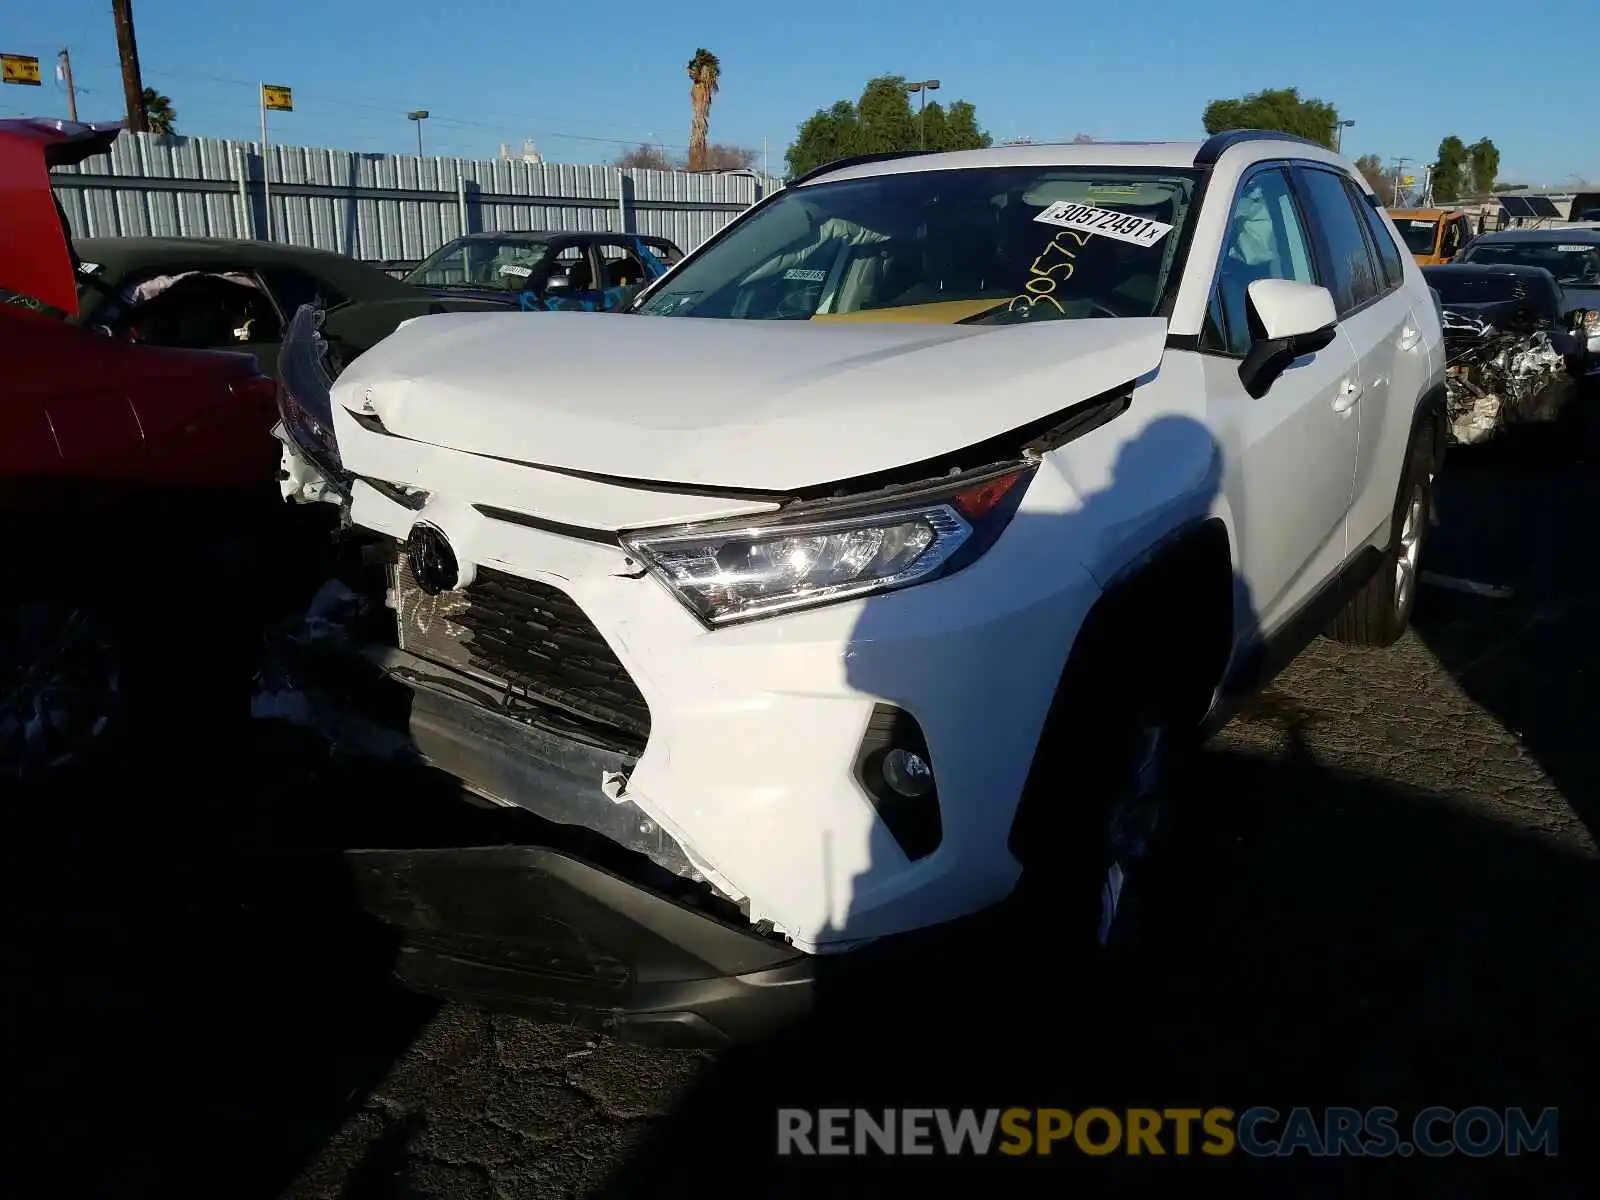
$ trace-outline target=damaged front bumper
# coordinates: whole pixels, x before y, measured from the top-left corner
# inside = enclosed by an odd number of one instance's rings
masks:
[[[704,880],[673,839],[606,780],[623,779],[633,766],[628,756],[579,737],[519,720],[480,695],[481,682],[400,650],[348,641],[329,605],[313,606],[313,617],[292,636],[277,638],[256,714],[312,726],[341,754],[437,769],[476,794],[533,815],[516,844],[368,849],[346,852],[362,907],[400,936],[396,977],[414,991],[472,1006],[538,1017],[654,1044],[712,1046],[761,1036],[810,1012],[816,960],[755,926]],[[355,593],[329,588],[330,598],[352,601]]]
[[[405,935],[396,974],[412,990],[471,1006],[558,1021],[641,1042],[680,1046],[712,1046],[758,1038],[808,1014],[813,1006],[818,961],[633,883],[570,854],[540,845],[360,851],[347,854],[364,908]]]

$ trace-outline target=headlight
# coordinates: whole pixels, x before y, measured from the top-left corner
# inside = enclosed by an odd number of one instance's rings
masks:
[[[645,531],[624,536],[624,545],[704,623],[710,627],[902,588],[950,574],[970,563],[991,546],[1015,512],[1037,467],[1031,464],[950,479],[935,490],[904,491],[869,503],[832,501],[799,505],[760,524],[720,522],[671,531]]]

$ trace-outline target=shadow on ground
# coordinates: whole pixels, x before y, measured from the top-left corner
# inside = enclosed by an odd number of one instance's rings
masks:
[[[1561,1108],[1563,1140],[1556,1166],[1574,1183],[1587,1175],[1588,1136],[1596,1129],[1592,1079],[1598,1040],[1593,1018],[1600,947],[1600,874],[1593,861],[1495,822],[1475,819],[1426,794],[1411,794],[1332,771],[1311,760],[1273,763],[1213,752],[1203,765],[1204,820],[1191,822],[1194,852],[1158,908],[1151,967],[1108,969],[1068,959],[1048,943],[992,942],[955,966],[915,972],[902,963],[890,979],[832,993],[817,1020],[789,1036],[727,1056],[609,1184],[608,1197],[688,1195],[704,1190],[709,1172],[736,1174],[743,1195],[871,1194],[963,1169],[947,1161],[777,1160],[774,1155],[778,1107],[968,1106],[1147,1107],[1390,1105],[1409,1115],[1428,1105]],[[1194,1183],[1192,1175],[1229,1171],[1234,1190],[1255,1181],[1280,1196],[1286,1175],[1342,1193],[1476,1195],[1471,1185],[1534,1186],[1553,1165],[1520,1160],[1262,1162],[1089,1158],[1069,1148],[1045,1160],[985,1161],[981,1168],[1008,1191],[1075,1177],[1102,1193],[1124,1184]],[[1447,1175],[1449,1191],[1416,1190]]]

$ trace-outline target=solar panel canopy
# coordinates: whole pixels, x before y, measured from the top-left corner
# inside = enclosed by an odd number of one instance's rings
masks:
[[[1527,199],[1523,197],[1502,196],[1499,201],[1501,208],[1508,214],[1514,217],[1530,216],[1535,215]]]
[[[1527,198],[1534,211],[1534,216],[1560,219],[1561,213],[1550,197],[1538,196]]]

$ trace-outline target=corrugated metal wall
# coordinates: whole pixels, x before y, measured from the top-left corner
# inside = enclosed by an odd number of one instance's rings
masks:
[[[524,229],[606,230],[661,235],[689,251],[779,183],[749,175],[704,175],[595,166],[389,155],[272,145],[268,148],[265,189],[259,143],[130,133],[118,139],[109,154],[56,172],[57,190],[76,236],[169,236],[261,238],[333,250],[366,260],[417,260],[461,232]]]

